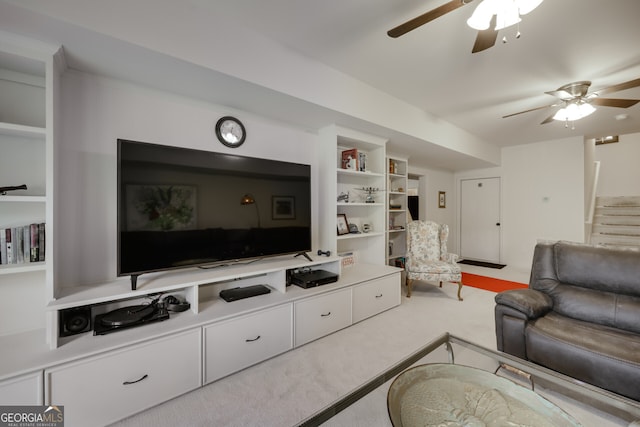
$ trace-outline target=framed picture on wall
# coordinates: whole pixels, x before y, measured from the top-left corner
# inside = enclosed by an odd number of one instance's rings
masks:
[[[345,214],[337,214],[337,235],[342,235],[349,234],[349,226],[347,220],[347,218]]]
[[[295,219],[295,196],[272,196],[272,219],[276,220],[289,219]]]
[[[441,208],[446,208],[446,192],[442,191],[439,191],[438,194],[438,207]]]

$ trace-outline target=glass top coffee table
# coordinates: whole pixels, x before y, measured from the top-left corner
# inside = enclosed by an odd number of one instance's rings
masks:
[[[507,354],[488,349],[449,334],[445,333],[406,358],[302,422],[300,426],[390,426],[401,427],[400,407],[408,408],[399,399],[416,399],[416,390],[426,395],[419,395],[420,405],[432,398],[436,409],[446,409],[460,416],[460,422],[440,423],[435,425],[483,425],[481,420],[471,419],[458,408],[448,408],[452,398],[445,401],[447,386],[443,386],[441,377],[433,379],[435,371],[441,376],[443,372],[455,378],[451,391],[463,387],[467,390],[470,382],[475,386],[477,381],[490,381],[490,393],[476,394],[483,396],[481,404],[491,409],[483,411],[485,415],[499,406],[494,402],[487,404],[486,396],[493,394],[493,382],[499,383],[508,388],[497,399],[500,403],[511,396],[519,396],[532,406],[541,409],[540,413],[549,414],[552,425],[581,425],[585,427],[626,426],[640,427],[640,403],[609,392]],[[406,385],[415,380],[419,375],[435,382],[431,391],[420,391],[420,386],[407,389]],[[534,421],[536,414],[525,417],[531,426],[537,426]],[[405,423],[412,418],[403,413]]]

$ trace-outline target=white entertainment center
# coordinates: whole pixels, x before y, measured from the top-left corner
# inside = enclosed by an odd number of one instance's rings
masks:
[[[192,269],[141,276],[138,291],[131,292],[127,278],[102,286],[76,290],[50,304],[48,308],[54,312],[79,305],[124,302],[131,304],[147,295],[162,292],[183,295],[191,304],[191,310],[174,314],[167,320],[100,336],[86,333],[63,338],[55,350],[48,349],[40,332],[2,340],[0,376],[0,401],[7,403],[59,403],[65,405],[67,426],[103,425],[125,417],[358,322],[400,304],[400,270],[382,265],[360,265],[340,269],[340,259],[321,257],[309,261],[288,256],[265,259],[255,263],[211,269]],[[301,268],[320,268],[340,274],[338,282],[307,289],[285,285],[286,271]],[[272,287],[272,293],[227,303],[218,296],[221,289],[246,286],[258,283]]]
[[[31,304],[25,315],[44,316],[44,328],[0,334],[0,404],[64,405],[66,426],[105,425],[361,321],[401,303],[401,269],[385,265],[386,208],[385,183],[385,141],[336,127],[322,133],[328,173],[319,173],[320,203],[328,207],[319,220],[318,246],[331,251],[331,256],[310,255],[312,260],[286,255],[214,268],[195,268],[143,274],[132,292],[129,277],[69,287],[59,279],[60,267],[71,263],[57,244],[63,198],[56,192],[61,178],[57,174],[60,136],[60,80],[65,67],[63,49],[36,44],[6,34],[0,44],[0,126],[0,177],[3,182],[16,179],[28,181],[29,191],[20,195],[0,196],[1,229],[34,223],[46,224],[46,257],[44,261],[0,266],[0,290],[5,296],[18,289],[38,296],[45,301],[43,311]],[[87,306],[93,315],[123,306],[148,302],[158,294],[175,295],[191,303],[188,311],[170,314],[170,319],[95,337],[91,332],[60,337],[60,314]],[[337,282],[305,289],[287,283],[288,272],[306,268],[327,270],[340,275]],[[267,294],[228,303],[219,296],[220,290],[264,284],[272,291]],[[340,169],[340,152],[354,147],[367,155],[367,170],[347,171]],[[335,213],[348,215],[350,222],[371,227],[371,232],[335,237]],[[380,195],[374,202],[353,200],[360,188],[379,187]],[[14,114],[16,102],[25,102],[28,113],[34,104],[38,114]],[[337,256],[337,252],[356,252],[355,264],[343,267],[344,257]],[[352,192],[351,204],[335,200],[340,190]],[[33,161],[42,173],[22,176],[17,172],[34,168]],[[8,313],[5,317],[18,318],[18,308],[16,314]]]

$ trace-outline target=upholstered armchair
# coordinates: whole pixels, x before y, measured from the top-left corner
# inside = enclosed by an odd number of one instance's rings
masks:
[[[407,252],[405,264],[406,275],[407,297],[411,296],[412,285],[414,280],[427,281],[437,281],[442,288],[442,282],[453,282],[458,284],[457,298],[461,301],[462,277],[461,269],[457,263],[458,255],[447,252],[447,241],[449,230],[447,224],[440,224],[430,221],[421,221],[417,220],[410,222],[407,226]]]

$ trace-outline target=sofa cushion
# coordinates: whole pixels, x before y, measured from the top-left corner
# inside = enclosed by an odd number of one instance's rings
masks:
[[[640,333],[640,297],[631,296],[602,291],[561,283],[549,292],[553,302],[553,312],[580,320],[617,328],[631,332]]]
[[[629,250],[564,242],[560,242],[554,245],[554,256],[557,278],[559,282],[602,291],[631,296],[640,296],[640,280],[638,273],[640,258],[640,252],[636,250]]]
[[[525,335],[527,359],[567,375],[636,400],[640,399],[640,335],[605,326],[573,319],[552,312],[527,325]]]
[[[535,248],[530,288],[546,293],[553,299],[553,311],[575,319],[588,321],[629,331],[640,333],[640,251],[606,247],[567,242],[538,244]]]

